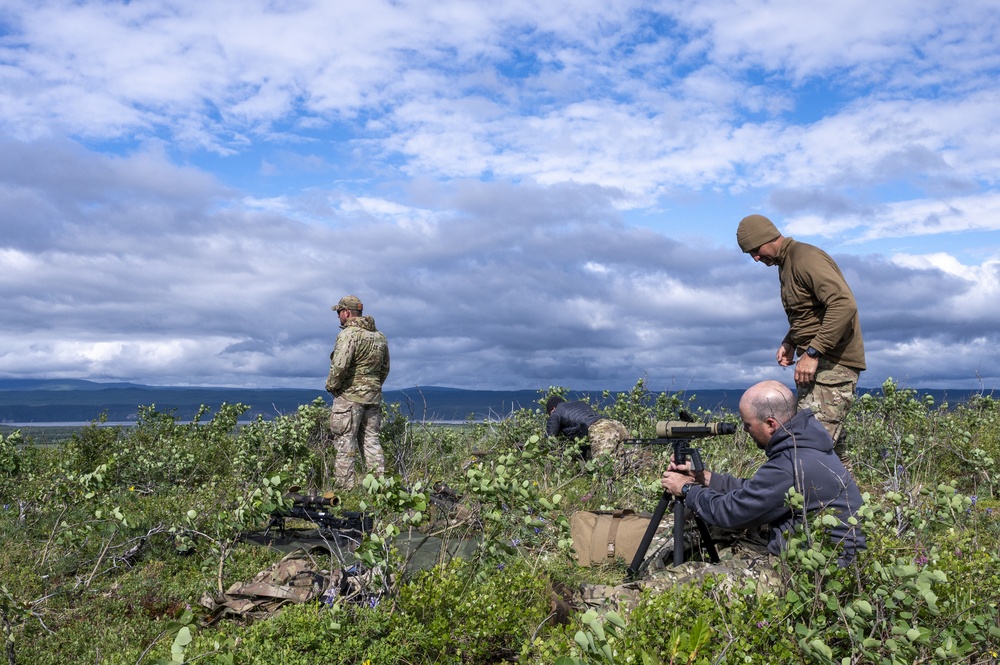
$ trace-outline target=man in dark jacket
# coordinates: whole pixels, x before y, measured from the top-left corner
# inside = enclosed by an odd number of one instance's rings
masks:
[[[857,551],[865,548],[865,537],[861,529],[848,523],[848,519],[856,515],[862,504],[862,497],[853,478],[833,451],[833,443],[829,435],[810,410],[796,411],[796,399],[787,387],[776,381],[764,381],[749,388],[740,399],[739,410],[744,429],[765,453],[768,459],[749,480],[736,478],[728,474],[705,471],[696,477],[688,464],[679,466],[671,464],[661,478],[661,486],[673,495],[683,497],[688,508],[709,524],[726,529],[740,529],[770,525],[768,552],[777,555],[784,547],[787,535],[804,520],[803,511],[786,506],[786,494],[792,487],[805,498],[804,510],[807,514],[830,509],[840,522],[831,532],[832,539],[842,550],[841,563],[850,562]]]
[[[595,457],[605,454],[613,455],[619,453],[620,442],[629,438],[629,431],[620,422],[598,415],[586,402],[580,401],[567,402],[562,397],[552,396],[546,403],[546,410],[548,417],[546,432],[549,437],[564,436],[571,439],[586,438],[590,441],[589,455]]]

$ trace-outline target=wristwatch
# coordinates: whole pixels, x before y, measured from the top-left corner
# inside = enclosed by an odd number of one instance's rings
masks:
[[[821,357],[821,352],[810,346],[806,350],[806,355],[813,359],[817,359]]]
[[[686,498],[691,488],[695,486],[695,483],[687,483],[682,487],[681,492],[681,498],[684,499]]]

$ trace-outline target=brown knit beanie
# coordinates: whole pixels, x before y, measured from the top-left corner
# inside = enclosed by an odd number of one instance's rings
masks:
[[[737,229],[737,240],[742,251],[747,253],[777,238],[781,235],[779,231],[769,219],[759,214],[752,214],[742,219]]]

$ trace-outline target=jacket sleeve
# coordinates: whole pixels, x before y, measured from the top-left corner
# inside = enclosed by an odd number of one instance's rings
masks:
[[[728,475],[713,472],[709,488],[695,486],[690,490],[686,502],[689,507],[707,523],[724,528],[737,529],[772,523],[790,510],[785,504],[785,497],[789,488],[793,487],[793,480],[789,472],[772,463],[765,463],[752,478],[745,480],[738,479]]]
[[[560,433],[561,427],[561,419],[554,410],[553,413],[549,415],[546,427],[546,433],[548,437],[555,437]]]
[[[382,365],[379,372],[380,384],[384,384],[385,381],[390,371],[390,359],[388,345],[386,345],[383,361]]]
[[[841,340],[845,338],[851,329],[857,313],[857,303],[843,276],[831,258],[823,252],[817,250],[807,264],[811,269],[799,272],[797,276],[810,289],[817,299],[824,307],[821,326],[810,344],[823,354],[837,347]]]
[[[354,336],[344,331],[337,338],[334,350],[331,354],[331,365],[326,385],[326,390],[334,395],[339,388],[346,375],[353,357],[355,341]]]

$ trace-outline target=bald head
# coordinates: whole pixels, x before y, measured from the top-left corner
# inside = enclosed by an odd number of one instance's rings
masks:
[[[768,380],[756,384],[747,389],[741,398],[739,405],[739,411],[745,422],[751,419],[757,422],[763,422],[769,419],[773,419],[780,425],[791,419],[796,413],[796,399],[790,389],[778,381]]]

